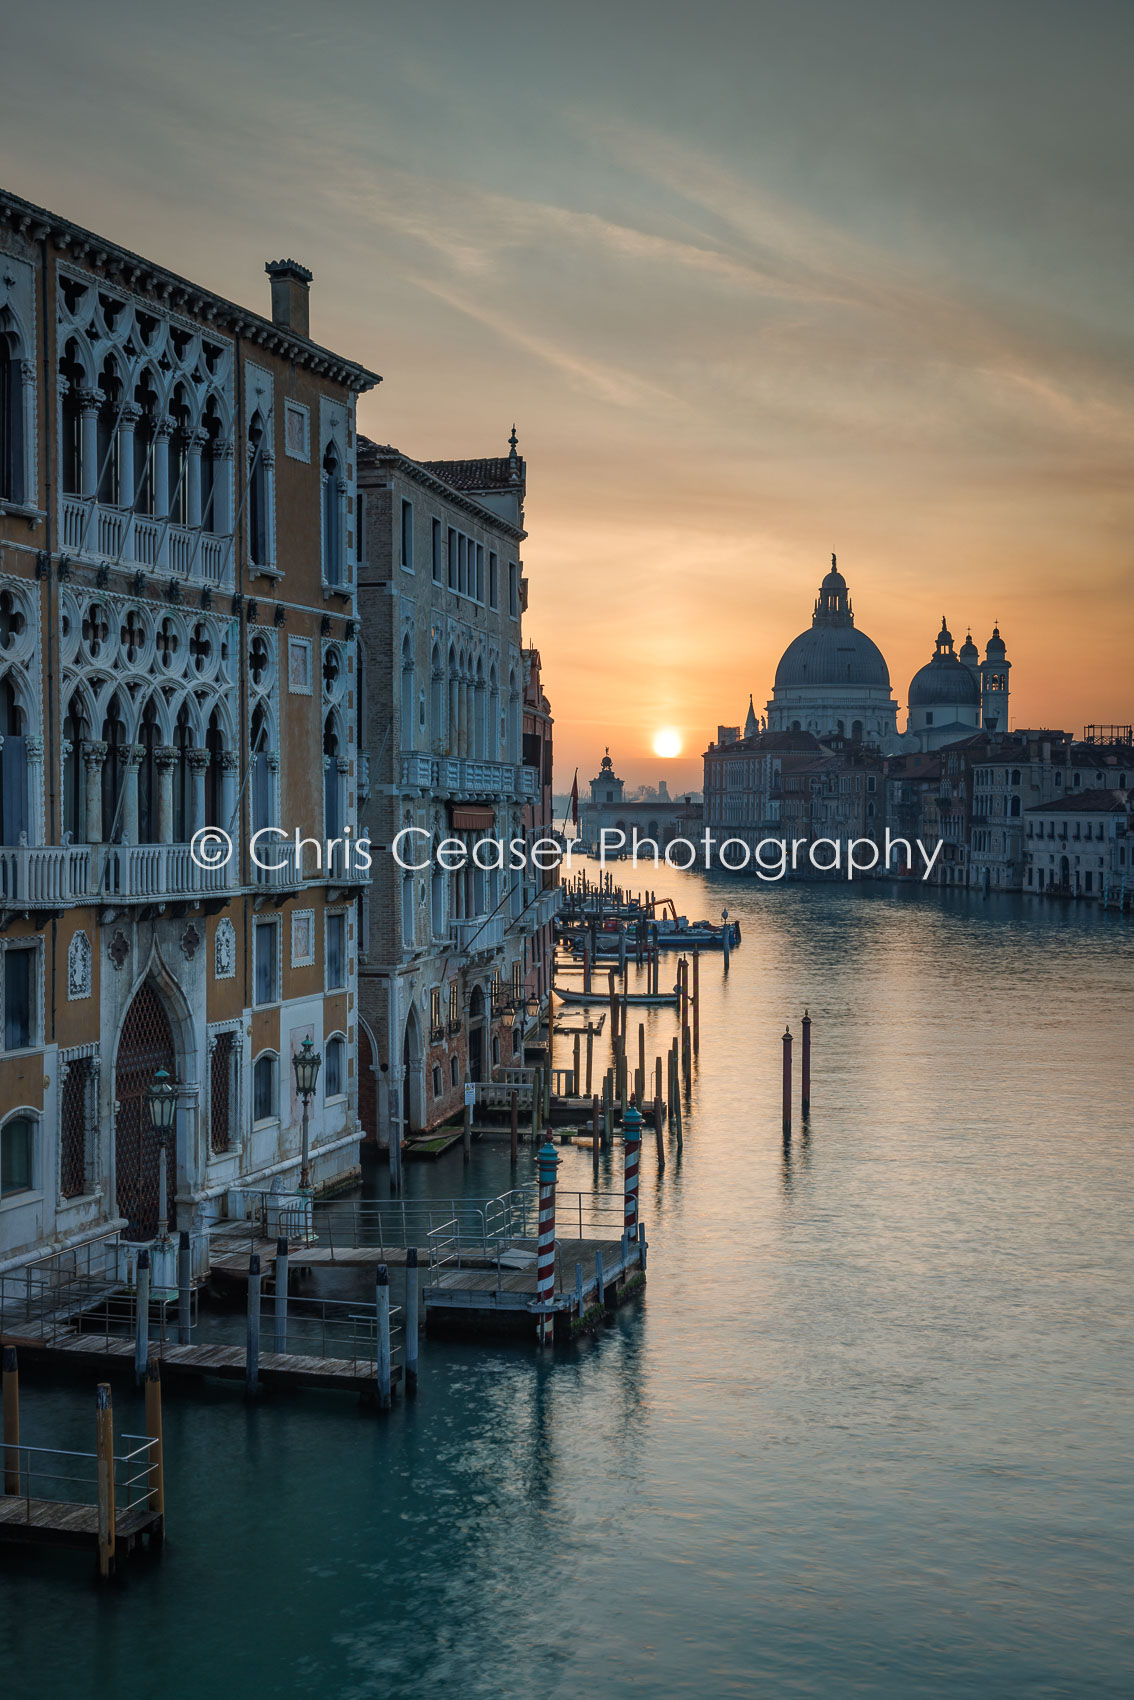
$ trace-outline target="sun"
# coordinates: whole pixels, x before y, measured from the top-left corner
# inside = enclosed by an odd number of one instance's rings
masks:
[[[654,753],[660,757],[671,758],[678,756],[681,752],[682,746],[681,734],[675,729],[667,728],[656,732],[653,742]]]

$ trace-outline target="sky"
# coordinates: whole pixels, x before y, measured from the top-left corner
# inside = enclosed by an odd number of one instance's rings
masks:
[[[528,465],[527,638],[539,648],[556,723],[556,785],[589,779],[607,745],[626,781],[698,786],[705,743],[768,699],[779,654],[805,625],[832,550],[848,580],[858,622],[886,654],[903,727],[908,678],[929,657],[943,613],[959,643],[970,624],[980,649],[998,620],[1012,665],[1012,723],[1068,727],[1134,718],[1130,669],[1134,430],[1134,217],[1131,194],[1134,13],[1128,4],[882,0],[516,4],[195,1],[187,10],[121,0],[49,0],[7,13],[0,28],[0,183],[240,302],[268,312],[265,260],[287,254],[312,267],[312,336],[384,375],[360,406],[360,429],[424,460],[503,453],[514,420]],[[660,728],[679,732],[683,754],[663,761],[651,749]]]

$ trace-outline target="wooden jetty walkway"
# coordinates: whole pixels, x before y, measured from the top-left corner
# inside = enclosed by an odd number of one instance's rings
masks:
[[[105,1382],[97,1388],[95,1416],[95,1452],[29,1446],[20,1439],[18,1351],[9,1343],[2,1348],[3,1388],[2,1493],[0,1497],[0,1543],[76,1547],[96,1553],[101,1576],[110,1576],[120,1562],[145,1544],[159,1549],[164,1539],[165,1513],[160,1370],[154,1357],[147,1362],[145,1374],[146,1436],[122,1436],[122,1440],[137,1443],[116,1454],[111,1389]]]
[[[519,1253],[525,1261],[515,1268],[504,1255],[490,1268],[472,1266],[457,1257],[441,1256],[431,1269],[423,1296],[427,1318],[433,1331],[492,1333],[530,1332],[533,1322],[550,1314],[557,1336],[568,1336],[578,1325],[593,1321],[629,1296],[644,1277],[647,1241],[642,1237],[569,1239],[555,1241],[555,1282],[550,1297],[540,1299],[536,1240],[510,1247],[514,1261]]]

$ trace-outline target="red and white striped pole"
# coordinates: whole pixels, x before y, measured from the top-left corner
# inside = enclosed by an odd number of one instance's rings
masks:
[[[638,1215],[639,1165],[643,1122],[643,1118],[632,1097],[622,1118],[625,1160],[624,1199],[624,1232],[633,1238],[637,1235]]]
[[[540,1149],[537,1155],[537,1163],[539,1186],[539,1216],[537,1250],[537,1301],[540,1306],[549,1306],[553,1300],[555,1264],[555,1207],[556,1175],[560,1160],[549,1139]],[[541,1309],[539,1317],[538,1338],[541,1346],[551,1343],[553,1336],[553,1313],[547,1309]]]

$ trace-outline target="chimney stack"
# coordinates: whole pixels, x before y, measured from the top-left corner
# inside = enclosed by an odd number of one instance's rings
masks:
[[[271,280],[272,321],[277,326],[305,339],[309,339],[309,287],[313,273],[290,258],[266,263],[265,269]]]

